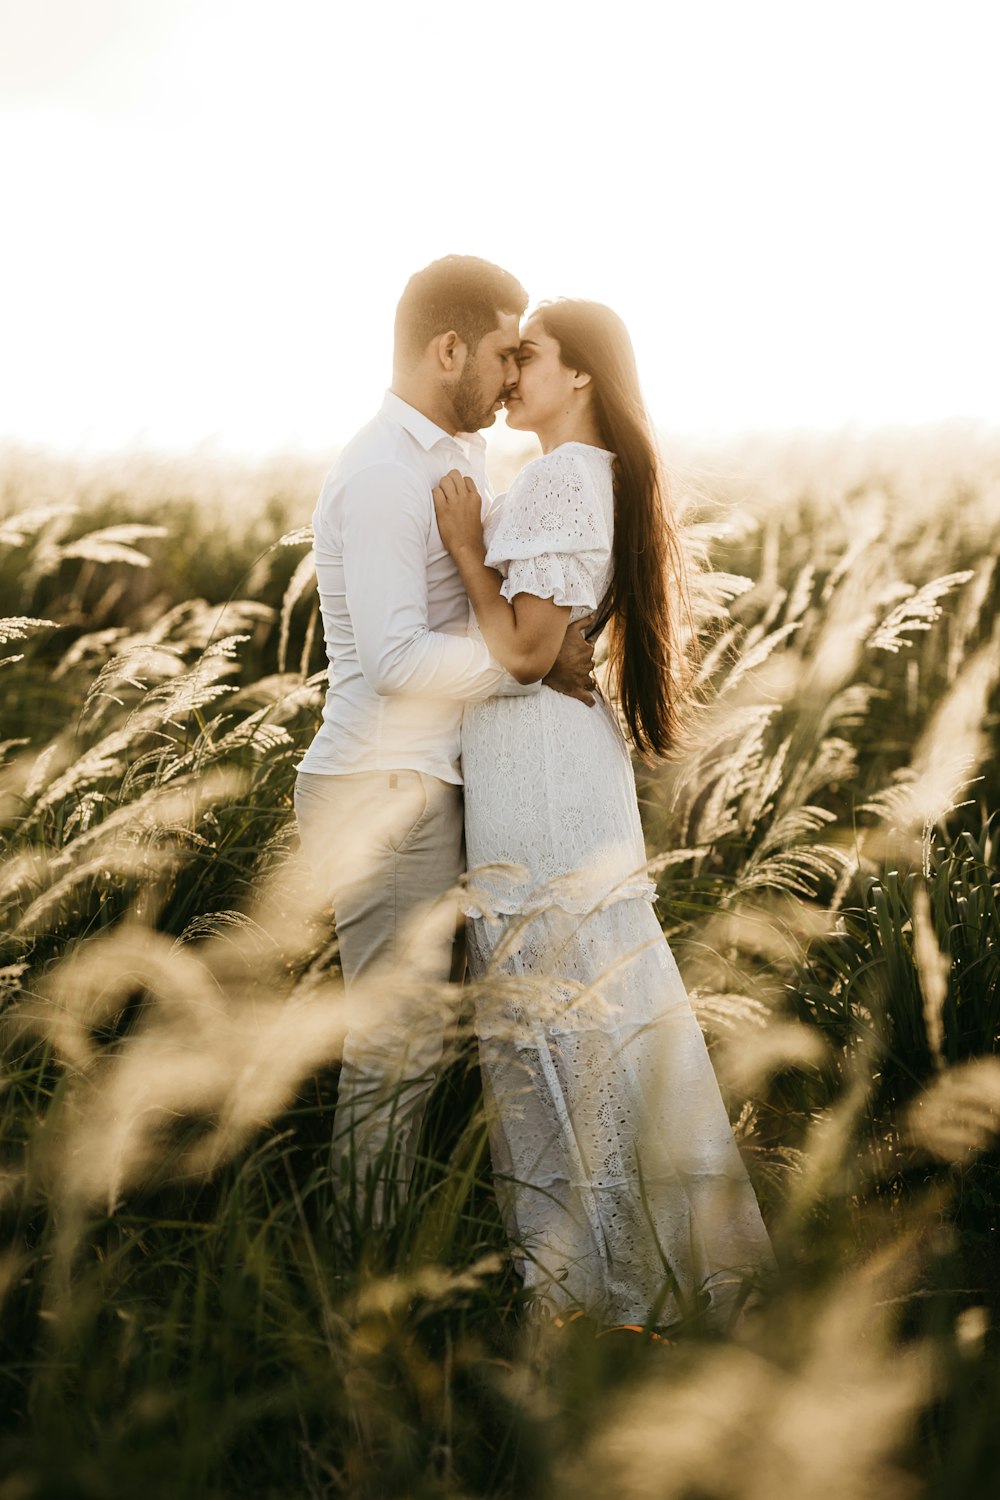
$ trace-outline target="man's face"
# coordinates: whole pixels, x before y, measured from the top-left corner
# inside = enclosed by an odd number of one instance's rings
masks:
[[[519,346],[519,326],[517,315],[499,312],[497,329],[483,336],[474,354],[467,354],[461,374],[451,392],[458,430],[470,432],[492,425],[502,402],[518,382],[517,354]]]

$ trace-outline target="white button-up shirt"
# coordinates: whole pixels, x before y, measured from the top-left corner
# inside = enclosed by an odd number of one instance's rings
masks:
[[[431,491],[445,473],[454,468],[474,478],[488,510],[490,501],[485,469],[485,442],[478,433],[453,437],[390,391],[379,413],[347,446],[325,480],[313,517],[315,562],[329,667],[323,721],[299,768],[316,775],[399,769],[418,770],[452,783],[461,783],[460,738],[463,703],[496,695],[528,692],[500,667],[481,640],[468,638],[469,604],[460,576],[438,533]]]

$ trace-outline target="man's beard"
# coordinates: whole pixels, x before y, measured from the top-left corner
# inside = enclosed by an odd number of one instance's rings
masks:
[[[458,381],[452,389],[452,401],[457,428],[461,431],[473,432],[490,425],[496,420],[493,406],[497,397],[487,401],[478,372],[468,360]]]

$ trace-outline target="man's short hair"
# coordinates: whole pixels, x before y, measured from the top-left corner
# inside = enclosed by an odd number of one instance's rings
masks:
[[[500,267],[478,257],[450,255],[433,262],[410,277],[398,304],[395,321],[395,347],[397,355],[408,361],[418,359],[433,338],[453,330],[473,354],[483,336],[497,329],[499,312],[521,316],[527,307],[528,296],[516,278]]]

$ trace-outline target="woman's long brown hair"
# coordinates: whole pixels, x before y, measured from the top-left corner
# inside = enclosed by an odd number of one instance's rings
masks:
[[[563,366],[591,375],[592,409],[603,446],[613,453],[614,522],[612,583],[599,618],[609,625],[610,663],[614,686],[635,747],[643,755],[663,755],[678,739],[685,660],[679,625],[682,608],[690,619],[684,555],[651,425],[641,393],[633,348],[624,323],[610,308],[592,301],[561,299],[535,309],[548,335],[558,342]]]

